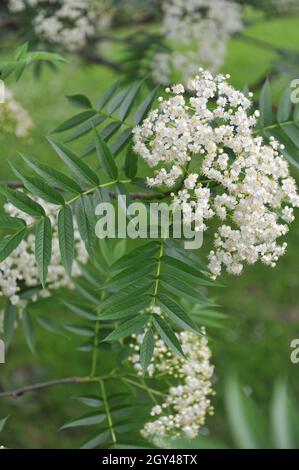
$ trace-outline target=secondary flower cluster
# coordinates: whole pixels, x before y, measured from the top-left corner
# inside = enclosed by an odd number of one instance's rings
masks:
[[[143,436],[159,443],[165,436],[177,437],[184,433],[188,438],[196,437],[200,429],[204,425],[207,414],[212,414],[213,410],[209,397],[213,393],[211,379],[214,369],[210,362],[211,353],[207,340],[204,336],[199,336],[191,332],[185,331],[177,334],[186,358],[182,359],[173,353],[161,339],[155,336],[155,346],[152,361],[148,369],[150,377],[163,374],[163,378],[174,380],[175,385],[170,387],[162,403],[153,407],[150,413],[154,420],[146,423],[142,431]],[[143,335],[138,335],[132,347],[134,351],[130,358],[136,371],[141,375],[140,354],[140,345],[143,339]]]
[[[168,0],[163,3],[164,15],[162,33],[174,49],[171,53],[164,52],[157,53],[152,66],[153,77],[158,83],[169,84],[172,72],[179,72],[184,80],[196,73],[197,68],[201,65],[213,71],[218,71],[223,64],[226,52],[227,41],[230,35],[239,31],[243,28],[240,5],[228,0]],[[176,47],[179,43],[180,48]]]
[[[23,289],[37,287],[41,284],[40,283],[35,258],[35,236],[31,233],[8,258],[0,264],[0,296],[4,296],[10,300],[11,304],[16,305],[20,316],[28,301],[23,299],[21,293]],[[47,279],[48,287],[40,290],[33,296],[32,301],[50,296],[50,291],[65,287],[71,289],[74,287],[72,282],[66,275],[61,262],[58,237],[56,216],[50,215],[56,213],[54,205],[43,201],[42,204],[45,210],[50,216],[53,229],[52,252],[52,256]],[[86,263],[88,258],[84,243],[81,241],[78,230],[75,230],[75,245],[76,261],[74,262],[72,276],[76,277],[80,275],[80,270],[78,262]],[[11,216],[16,216],[25,220],[29,226],[33,221],[30,216],[21,212],[10,204],[5,204],[5,212]],[[3,318],[3,312],[0,312],[0,331]]]
[[[14,133],[18,138],[24,138],[28,137],[33,126],[32,121],[28,113],[19,102],[15,100],[12,91],[6,88],[5,93],[5,102],[0,105],[0,129],[1,133],[6,134],[10,134]]]
[[[61,45],[67,49],[74,50],[84,47],[88,39],[96,34],[97,30],[101,32],[110,26],[111,14],[107,7],[108,1],[102,0],[96,2],[93,0],[10,0],[9,5],[10,10],[14,13],[22,13],[30,8],[34,15],[33,24],[35,32],[39,37],[49,42]]]
[[[200,69],[199,75],[188,82],[189,98],[182,85],[176,85],[165,91],[170,95],[166,100],[161,97],[158,109],[152,110],[141,126],[134,130],[135,151],[144,159],[149,166],[156,169],[155,177],[147,179],[149,186],[162,186],[175,189],[172,195],[175,209],[180,209],[186,224],[194,223],[197,231],[203,231],[207,229],[206,221],[217,215],[220,222],[214,241],[215,248],[209,253],[209,268],[214,278],[220,275],[223,265],[230,274],[241,274],[245,263],[253,264],[260,259],[265,264],[274,267],[277,259],[285,253],[286,243],[279,245],[277,239],[288,232],[288,224],[294,220],[293,208],[299,206],[299,197],[294,179],[289,175],[288,164],[281,152],[285,148],[272,137],[269,144],[265,144],[262,137],[256,135],[255,127],[259,112],[250,113],[251,102],[249,97],[230,86],[226,77],[220,75],[215,78],[207,71]]]

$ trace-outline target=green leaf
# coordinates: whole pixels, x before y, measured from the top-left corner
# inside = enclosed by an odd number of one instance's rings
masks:
[[[112,154],[115,156],[125,147],[132,136],[132,130],[130,129],[125,129],[116,140],[111,147]]]
[[[107,142],[120,128],[123,124],[116,122],[112,122],[105,127],[101,133],[102,138]],[[96,146],[95,142],[91,142],[81,155],[82,159],[90,155],[96,150]]]
[[[127,321],[117,328],[104,339],[105,342],[118,340],[123,339],[133,334],[139,333],[146,325],[150,319],[150,316],[146,313],[140,314],[132,319]]]
[[[276,450],[277,449],[295,449],[294,437],[292,431],[290,411],[290,405],[288,397],[286,382],[281,380],[280,380],[275,383],[274,394],[271,409],[271,416],[273,437]]]
[[[154,316],[153,325],[157,332],[162,339],[168,346],[171,349],[178,355],[181,357],[185,357],[183,352],[179,341],[175,334],[168,325],[162,318],[161,316],[157,315]]]
[[[127,300],[131,301],[132,297],[138,297],[146,294],[149,290],[153,288],[153,284],[154,280],[153,279],[149,279],[145,277],[141,277],[141,278],[132,284],[126,286],[122,289],[112,293],[99,307],[99,312],[100,312],[115,306],[120,306],[124,305]]]
[[[192,250],[186,250],[179,241],[174,239],[170,239],[165,242],[165,254],[168,256],[179,260],[186,264],[186,263],[194,268],[199,271],[203,270],[207,271],[205,264],[203,264],[197,254],[193,253]]]
[[[91,286],[97,288],[101,285],[102,281],[101,276],[102,275],[97,268],[89,265],[86,265],[79,261],[77,261],[80,270],[80,274],[89,282]]]
[[[111,436],[111,431],[109,430],[105,431],[99,432],[93,435],[93,437],[87,440],[80,448],[81,449],[93,449],[107,442],[107,441]]]
[[[136,125],[139,125],[144,119],[148,113],[155,98],[159,87],[156,87],[147,97],[140,105],[137,110],[134,118]]]
[[[65,329],[70,332],[77,335],[85,337],[94,337],[94,330],[90,328],[73,325],[65,325]]]
[[[4,261],[19,245],[26,236],[28,232],[27,227],[23,228],[17,232],[10,235],[8,235],[2,238],[0,242],[0,263]]]
[[[152,328],[150,327],[148,331],[146,333],[140,348],[140,361],[143,371],[144,375],[145,374],[149,365],[150,365],[154,350],[154,337]]]
[[[135,83],[129,90],[119,109],[119,116],[122,121],[126,119],[130,112],[134,104],[142,84],[143,84],[143,80],[139,82]]]
[[[136,176],[138,168],[137,164],[138,160],[138,156],[137,155],[133,150],[131,145],[129,145],[129,146],[126,153],[125,164],[125,172],[126,176],[130,179],[132,179]]]
[[[110,281],[105,284],[105,288],[112,289],[119,289],[125,286],[130,284],[135,281],[141,277],[145,276],[154,272],[155,267],[155,263],[154,261],[148,265],[145,265],[140,268],[137,268],[133,266],[125,270],[113,277]]]
[[[38,222],[36,226],[35,237],[35,256],[37,264],[38,272],[41,282],[43,287],[45,287],[49,264],[50,264],[52,251],[52,230],[50,218],[48,217],[42,219]]]
[[[97,116],[84,123],[83,125],[79,127],[67,137],[63,142],[67,143],[71,142],[89,133],[93,128],[98,126],[106,120],[107,118],[106,116],[100,115],[102,116]]]
[[[193,287],[189,284],[168,274],[166,275],[161,275],[160,277],[161,281],[161,285],[164,289],[178,297],[182,297],[187,299],[196,304],[214,305],[208,300],[200,291],[199,289]]]
[[[89,99],[84,95],[80,94],[76,94],[74,95],[67,95],[66,97],[70,104],[76,107],[87,109],[92,108],[92,105]]]
[[[52,185],[56,185],[63,190],[71,192],[77,194],[81,193],[82,189],[77,183],[77,182],[68,176],[61,172],[57,170],[52,168],[48,165],[41,163],[26,156],[21,155],[25,162],[38,174],[42,177],[47,179]]]
[[[77,290],[82,296],[85,299],[92,304],[98,305],[99,303],[99,296],[96,296],[94,291],[90,289],[89,289],[85,286],[84,286],[77,281],[73,280],[73,282]]]
[[[182,308],[179,304],[174,301],[167,296],[162,294],[158,294],[158,302],[164,313],[179,326],[184,329],[200,334],[199,330],[192,320]]]
[[[79,179],[79,180],[83,180],[89,184],[95,185],[99,185],[99,180],[95,172],[79,158],[63,145],[55,143],[55,142],[48,138],[50,143],[56,152],[63,161]]]
[[[285,130],[288,126],[281,124],[279,128],[271,128],[271,130],[264,130],[265,135],[268,137],[272,136],[276,138],[279,142],[285,146],[285,148],[282,152],[287,160],[296,168],[299,169],[299,162],[298,164],[299,156],[299,150],[296,146],[290,139]]]
[[[6,423],[8,419],[8,416],[0,420],[0,432],[2,432]]]
[[[294,124],[285,124],[285,126],[282,122],[281,127],[282,129],[294,145],[295,145],[296,149],[299,149],[299,128]]]
[[[20,191],[15,191],[8,188],[4,186],[0,185],[0,193],[5,196],[10,203],[21,211],[26,213],[34,217],[44,216],[45,212],[42,206],[27,196],[27,195]]]
[[[101,423],[106,420],[106,414],[103,412],[99,413],[99,412],[95,413],[94,412],[87,414],[79,418],[74,419],[70,421],[69,421],[60,428],[60,430],[84,426],[88,426],[97,425]]]
[[[36,316],[36,320],[40,325],[41,327],[50,332],[61,336],[66,336],[64,331],[60,326],[55,324],[53,321],[46,317],[42,315],[38,315]]]
[[[93,351],[94,345],[92,341],[88,341],[90,342],[85,343],[78,347],[76,349],[81,352],[85,352],[85,353]]]
[[[83,307],[78,305],[75,305],[69,302],[65,301],[64,300],[64,305],[72,312],[76,315],[82,318],[84,318],[88,320],[95,321],[98,319],[96,314],[87,309],[87,307]]]
[[[291,99],[291,89],[288,87],[285,91],[281,100],[279,104],[279,106],[277,114],[277,119],[279,123],[282,123],[289,120],[291,118],[293,105]]]
[[[103,401],[98,396],[94,395],[89,395],[85,396],[73,397],[76,401],[77,400],[87,406],[93,408],[99,408],[103,405]]]
[[[65,59],[60,55],[56,53],[53,53],[45,51],[35,51],[29,53],[28,56],[32,61],[38,61],[57,62],[62,62],[66,63],[68,61]]]
[[[26,57],[28,50],[29,44],[30,43],[26,42],[18,46],[14,52],[13,56],[14,60],[18,61],[19,60]]]
[[[4,230],[20,230],[20,229],[25,227],[26,225],[25,221],[23,219],[15,217],[12,217],[5,214],[0,213],[0,228]]]
[[[16,66],[15,71],[15,75],[16,81],[19,81],[24,72],[27,65],[27,61],[25,60],[21,60],[23,61],[19,61],[19,62]]]
[[[269,81],[267,80],[264,85],[261,92],[260,99],[260,124],[262,127],[266,127],[272,124],[273,122],[272,102],[271,93],[271,89]]]
[[[149,305],[151,299],[148,295],[141,300],[141,298],[130,299],[130,302],[128,301],[131,305],[125,305],[117,307],[114,307],[108,310],[105,310],[103,314],[100,315],[100,320],[118,320],[133,316],[137,314]]]
[[[22,316],[23,328],[25,339],[26,342],[28,346],[33,354],[35,353],[35,342],[36,344],[34,326],[31,317],[31,315],[27,312],[23,312]]]
[[[107,144],[106,143],[99,134],[95,128],[95,136],[96,148],[98,156],[102,164],[104,170],[107,175],[108,176],[114,180],[117,180],[118,176],[118,170],[116,165],[112,154]]]
[[[49,185],[43,180],[39,177],[33,177],[24,175],[23,173],[11,164],[11,167],[16,175],[23,183],[26,189],[33,194],[38,197],[39,197],[52,204],[60,205],[64,205],[64,200],[63,196]]]
[[[81,238],[85,244],[86,248],[90,255],[92,255],[96,241],[95,228],[95,216],[92,208],[89,202],[88,196],[84,197],[86,198],[82,197],[76,201],[76,207],[75,205],[76,213],[76,217],[79,231]]]
[[[103,139],[107,142],[120,128],[121,127],[121,123],[115,122],[111,122],[113,123],[108,124],[103,130],[101,134]]]
[[[30,311],[36,312],[37,310],[52,309],[57,307],[60,303],[60,299],[57,297],[53,295],[50,297],[34,299],[33,298],[31,302],[31,293],[29,296],[30,301],[27,305],[27,310]]]
[[[73,216],[71,208],[68,206],[64,206],[60,211],[58,217],[58,234],[60,251],[62,263],[68,275],[71,276],[72,272],[72,268],[74,255],[74,233]]]
[[[11,343],[11,342],[17,317],[17,310],[16,306],[11,304],[9,300],[7,298],[4,314],[3,335],[5,346],[6,351]]]
[[[230,377],[226,385],[226,392],[225,394],[229,420],[233,435],[237,444],[238,448],[245,449],[257,449],[261,447],[255,431],[250,421],[249,416],[252,411],[249,407],[249,401],[242,391],[235,377]]]
[[[123,90],[116,95],[109,104],[108,107],[108,111],[109,115],[112,115],[120,106],[124,100],[129,91],[130,90],[127,89]]]
[[[120,311],[126,308],[132,307],[143,301],[143,297],[148,297],[150,288],[152,288],[155,280],[151,280],[151,283],[147,282],[147,286],[142,286],[139,290],[136,286],[136,283],[130,285],[125,287],[124,289],[111,294],[111,296],[99,305],[99,313],[103,314]]]
[[[167,268],[169,268],[170,272],[179,276],[182,276],[183,280],[188,280],[199,285],[208,286],[215,286],[215,282],[203,278],[203,275],[201,271],[178,259],[171,256],[164,255],[162,261]]]
[[[96,115],[96,111],[92,110],[88,110],[78,114],[69,119],[65,121],[55,129],[51,132],[54,133],[58,133],[63,132],[72,128],[86,121],[92,117]]]
[[[137,248],[132,250],[117,261],[111,266],[111,271],[118,271],[126,268],[130,266],[133,266],[140,261],[143,262],[145,258],[147,259],[155,257],[159,252],[160,247],[160,243],[156,241],[152,241]]]
[[[100,110],[101,110],[105,107],[112,97],[116,91],[119,85],[119,81],[118,81],[115,83],[110,87],[103,93],[98,101],[97,105],[97,109]]]

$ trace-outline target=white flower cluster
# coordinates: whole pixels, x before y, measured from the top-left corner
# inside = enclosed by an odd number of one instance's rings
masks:
[[[166,84],[170,83],[172,73],[179,72],[183,81],[194,74],[200,65],[208,68],[213,71],[218,71],[224,63],[228,38],[234,33],[240,31],[243,27],[241,13],[241,6],[229,0],[168,0],[163,3],[164,15],[162,33],[175,51],[169,53],[165,52],[157,53],[152,64],[152,72],[154,80],[158,83]]]
[[[110,26],[112,15],[107,0],[100,0],[96,1],[92,0],[9,0],[9,9],[14,13],[21,13],[29,8],[34,9],[34,16],[33,24],[35,32],[38,36],[52,43],[56,43],[70,50],[75,50],[84,47],[88,38],[93,37],[98,32],[102,32]]]
[[[29,288],[38,287],[40,283],[35,258],[35,236],[30,233],[26,240],[23,240],[16,250],[4,261],[0,265],[0,296],[4,296],[9,299],[11,303],[17,307],[20,316],[26,305],[27,301],[21,298],[20,293],[23,288]],[[56,216],[53,216],[55,206],[49,203],[42,201],[43,207],[51,219],[53,231],[52,250],[52,256],[47,279],[48,286],[33,296],[32,301],[38,300],[38,298],[45,298],[50,296],[50,291],[65,287],[71,290],[74,286],[70,279],[66,275],[61,262],[58,237]],[[88,257],[84,244],[81,240],[77,228],[74,235],[75,237],[75,260],[73,267],[72,276],[76,277],[80,276],[80,269],[77,261],[86,264]],[[30,216],[23,213],[10,204],[5,204],[5,212],[10,215],[22,218],[29,225],[34,221]],[[3,319],[3,312],[0,312],[0,332]]]
[[[29,136],[30,132],[33,127],[32,121],[28,113],[18,101],[16,101],[12,92],[12,91],[6,88],[5,91],[5,102],[0,104],[0,132],[4,134],[9,134],[13,133],[19,138],[25,138]]]
[[[143,436],[159,442],[166,436],[177,437],[184,433],[188,438],[196,437],[200,428],[204,425],[207,414],[212,414],[213,410],[209,397],[213,393],[211,379],[215,368],[210,363],[211,352],[205,336],[199,336],[191,332],[185,331],[177,334],[186,358],[180,358],[171,351],[160,338],[155,337],[155,346],[152,361],[148,369],[149,375],[154,378],[156,374],[174,381],[176,384],[170,387],[162,403],[153,407],[150,415],[156,419],[147,423],[142,430]],[[133,364],[136,371],[142,376],[140,361],[140,345],[143,339],[143,334],[136,337],[136,343],[132,345],[134,352],[129,359]]]
[[[218,217],[221,223],[215,235],[215,249],[209,253],[209,268],[214,278],[220,275],[223,265],[230,274],[241,274],[245,263],[253,264],[260,259],[264,264],[274,267],[277,259],[285,253],[286,243],[279,245],[276,240],[287,233],[289,223],[293,221],[293,208],[299,206],[299,198],[294,178],[289,175],[288,164],[281,152],[284,148],[272,137],[269,145],[265,144],[262,137],[256,135],[254,128],[259,112],[249,113],[251,102],[249,98],[229,85],[225,77],[220,75],[215,78],[207,71],[200,69],[199,75],[188,82],[188,89],[193,97],[185,96],[183,85],[178,85],[166,90],[171,96],[167,99],[160,98],[159,108],[151,111],[141,126],[134,130],[135,151],[153,168],[157,168],[155,177],[148,180],[149,186],[158,186],[162,184],[175,189],[172,195],[175,208],[181,210],[185,224],[195,223],[197,232],[207,230],[206,221],[214,216]],[[175,190],[177,184],[180,188]]]

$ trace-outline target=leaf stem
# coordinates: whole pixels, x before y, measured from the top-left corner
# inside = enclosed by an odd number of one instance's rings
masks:
[[[109,405],[107,397],[105,385],[103,380],[101,380],[100,383],[102,396],[105,410],[107,418],[107,420],[111,434],[113,445],[114,447],[117,442],[117,441],[113,425],[112,417],[110,411]]]
[[[99,340],[98,335],[99,337],[100,327],[100,322],[98,318],[95,325],[95,332],[93,349],[92,358],[92,363],[91,368],[90,377],[94,377],[96,373],[97,363],[98,354]],[[101,294],[101,303],[104,299],[105,297],[105,291],[103,290]],[[99,319],[99,311],[97,315]]]
[[[288,120],[290,121],[280,122],[282,123],[277,123],[266,126],[262,128],[262,131],[274,129],[290,125],[297,125],[296,121],[294,120]],[[260,132],[260,129],[258,129],[253,132],[255,134],[256,134]]]
[[[158,291],[160,278],[161,268],[161,260],[163,256],[164,252],[164,240],[162,240],[160,245],[160,249],[158,257],[158,261],[156,274],[156,278],[153,295],[153,300],[152,305],[155,305]]]
[[[151,394],[156,395],[161,397],[165,397],[163,393],[156,390],[147,386],[145,382],[142,384],[125,377],[122,377],[121,380],[135,386],[144,390],[151,393]]]

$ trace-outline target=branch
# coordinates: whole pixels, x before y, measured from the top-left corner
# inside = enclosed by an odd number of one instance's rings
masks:
[[[14,16],[10,15],[8,16],[4,16],[0,18],[0,28],[3,29],[7,27],[8,28],[15,31],[17,27],[21,26]]]
[[[122,378],[123,376],[122,374],[101,376],[97,377],[98,376],[90,376],[82,377],[76,376],[55,380],[44,382],[22,387],[14,390],[8,391],[0,392],[0,398],[10,397],[14,398],[18,398],[26,393],[33,391],[37,391],[51,387],[59,385],[72,384],[79,384],[95,382],[99,382],[105,380],[111,379]]]
[[[120,63],[113,61],[106,57],[101,55],[101,54],[91,51],[87,49],[83,49],[79,51],[79,54],[85,59],[96,64],[98,64],[106,66],[120,73],[123,69],[123,65]]]
[[[261,39],[246,35],[247,34],[241,33],[237,33],[235,36],[236,38],[260,48],[274,52],[279,55],[284,57],[288,57],[292,59],[293,60],[297,61],[299,56],[297,51],[287,48],[279,47],[271,44]]]
[[[139,200],[150,200],[161,199],[165,197],[169,196],[170,192],[166,193],[160,193],[162,194],[157,193],[143,192],[136,192],[134,193],[129,193],[129,197],[132,199]],[[7,182],[6,181],[7,186],[12,189],[20,189],[24,188],[24,186],[22,182],[12,180]],[[111,198],[116,198],[117,194],[116,193],[112,191],[112,193],[110,190],[109,194]],[[56,188],[54,189],[58,189],[60,188]]]
[[[153,13],[149,13],[140,18],[136,18],[134,19],[130,18],[124,19],[118,19],[114,21],[113,26],[117,28],[120,28],[136,26],[141,26],[151,24],[156,22],[160,19],[158,15]]]
[[[0,392],[0,398],[8,397],[17,398],[28,392],[33,391],[39,390],[54,386],[66,384],[76,384],[85,382],[87,380],[82,380],[82,378],[78,377],[69,377],[63,379],[50,381],[36,384],[27,386],[14,390],[10,391]]]

